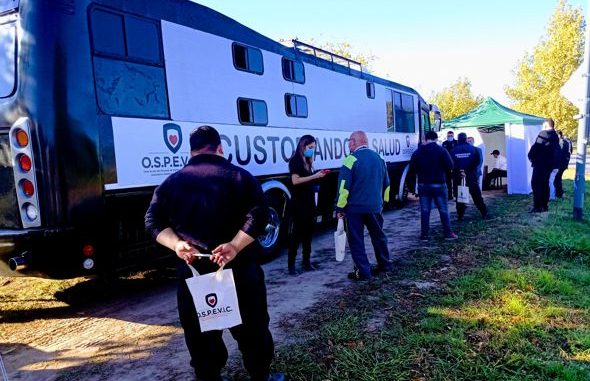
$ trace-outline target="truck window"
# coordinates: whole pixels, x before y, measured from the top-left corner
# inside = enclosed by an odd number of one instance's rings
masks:
[[[373,82],[366,81],[366,94],[368,98],[373,99],[375,98],[375,86]]]
[[[0,25],[0,68],[2,71],[2,75],[0,75],[0,98],[5,98],[10,96],[14,93],[16,81],[16,62],[15,58],[16,52],[16,28],[13,22],[9,24]]]
[[[293,60],[283,57],[282,60],[282,64],[283,76],[285,80],[289,81],[303,84],[305,81],[305,75],[304,66],[302,62],[293,61]]]
[[[413,133],[415,132],[414,109],[413,97],[410,95],[394,91],[393,94],[394,105],[395,125],[395,132]]]
[[[295,117],[306,118],[308,115],[308,111],[307,100],[305,96],[293,94],[285,94],[285,109],[287,116],[291,117]]]
[[[245,71],[256,74],[262,75],[264,70],[263,65],[263,60],[262,53],[259,49],[245,46],[237,43],[233,43],[232,46],[233,59],[235,68],[241,71]]]
[[[239,98],[237,103],[238,107],[238,118],[240,123],[244,125],[268,125],[268,112],[266,103],[262,100]]]
[[[91,22],[95,86],[98,106],[103,113],[110,115],[169,119],[169,112],[159,23],[155,21],[112,11],[108,11],[101,9],[91,9]]]
[[[159,33],[158,26],[156,23],[131,16],[127,16],[125,19],[125,28],[127,48],[129,57],[135,58],[158,64],[162,62],[162,60],[159,43]]]

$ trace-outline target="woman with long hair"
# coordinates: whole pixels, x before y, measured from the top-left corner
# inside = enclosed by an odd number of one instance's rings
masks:
[[[324,177],[330,170],[322,170],[314,173],[313,164],[316,147],[316,141],[314,137],[310,135],[304,135],[300,139],[293,155],[289,161],[289,169],[291,176],[292,186],[292,195],[291,206],[293,222],[292,231],[289,242],[288,261],[289,275],[296,275],[295,264],[298,248],[300,243],[302,244],[303,268],[304,271],[311,271],[316,269],[310,262],[311,250],[312,231],[314,223],[316,203],[315,200],[315,189],[318,180]]]

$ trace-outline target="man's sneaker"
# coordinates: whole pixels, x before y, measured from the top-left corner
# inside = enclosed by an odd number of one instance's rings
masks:
[[[424,242],[428,242],[429,241],[429,237],[425,235],[421,235],[420,237],[420,241]]]
[[[298,272],[293,268],[289,268],[288,270],[288,274],[292,276],[298,275]]]
[[[449,241],[458,239],[457,233],[456,235],[454,232],[451,232],[448,236],[444,237],[446,238],[444,239]]]
[[[528,212],[531,213],[539,213],[543,212],[542,208],[533,208]]]
[[[360,275],[357,269],[355,271],[348,273],[348,279],[355,281],[364,281],[369,280],[369,278],[360,276]]]

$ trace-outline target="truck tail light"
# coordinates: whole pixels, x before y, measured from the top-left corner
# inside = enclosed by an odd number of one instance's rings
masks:
[[[32,163],[31,159],[28,155],[24,154],[19,154],[17,158],[19,165],[20,169],[24,172],[26,173],[30,171],[32,167]]]
[[[23,193],[28,197],[32,197],[35,193],[35,188],[33,184],[30,180],[26,179],[24,179],[20,182],[20,186]]]
[[[39,186],[37,176],[43,176],[35,171],[35,154],[32,140],[35,136],[32,132],[34,127],[31,121],[28,117],[20,117],[11,127],[9,133],[10,139],[10,148],[14,179],[14,183],[17,184],[17,198],[20,211],[20,217],[23,229],[41,226],[41,209],[39,203]]]
[[[26,147],[29,143],[29,137],[27,133],[22,129],[18,128],[20,129],[16,129],[15,136],[14,134],[17,145],[21,148]]]

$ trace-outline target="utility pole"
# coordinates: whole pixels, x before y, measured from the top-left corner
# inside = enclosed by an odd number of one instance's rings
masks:
[[[583,116],[579,120],[577,142],[576,171],[574,183],[574,199],[573,216],[574,220],[583,220],[583,213],[585,186],[585,176],[586,154],[590,128],[590,26],[586,24],[584,59],[583,65],[584,81],[584,87],[585,91],[583,101],[580,107],[580,112]],[[587,12],[586,23],[590,22],[590,0],[589,0]]]

